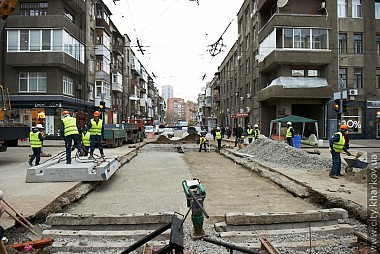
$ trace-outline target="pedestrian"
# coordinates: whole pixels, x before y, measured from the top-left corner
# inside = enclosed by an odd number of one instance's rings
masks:
[[[100,117],[100,113],[99,111],[95,111],[93,115],[93,119],[90,120],[88,124],[88,128],[90,132],[90,158],[94,158],[93,155],[95,148],[95,146],[97,146],[103,159],[105,156],[103,151],[103,147],[101,141],[103,135],[104,137],[104,128],[103,121]]]
[[[289,122],[287,122],[286,140],[288,144],[288,145],[293,147],[293,146],[294,130],[292,126],[292,124],[289,120]]]
[[[83,149],[80,145],[80,138],[81,130],[77,121],[77,119],[71,116],[70,115],[69,111],[66,110],[62,112],[62,114],[63,118],[61,119],[60,126],[60,135],[64,138],[66,151],[66,164],[71,164],[71,159],[72,143],[74,143],[74,147],[77,148],[81,155],[84,155],[85,153]]]
[[[224,138],[225,132],[225,128],[223,125],[221,128],[221,134],[222,138]]]
[[[254,137],[254,130],[253,130],[251,125],[249,124],[248,123],[246,131],[247,132],[248,140],[249,145],[252,141]]]
[[[207,150],[206,146],[208,141],[206,137],[205,137],[207,133],[206,131],[202,130],[201,132],[201,136],[198,142],[200,146],[199,148],[199,152],[201,152],[203,146],[205,153]]]
[[[231,127],[230,129],[229,125],[226,126],[226,132],[227,138],[228,140],[231,136]]]
[[[31,166],[33,165],[33,160],[36,159],[35,163],[35,167],[36,166],[40,164],[41,153],[42,147],[42,140],[43,142],[45,136],[43,132],[43,128],[42,124],[37,124],[32,130],[29,135],[30,146],[31,146],[33,152],[32,156],[31,156],[28,161],[30,167]]]
[[[333,137],[329,140],[329,146],[332,157],[332,168],[331,168],[329,176],[336,179],[340,176],[341,176],[341,159],[340,155],[343,151],[347,153],[349,155],[351,155],[345,146],[345,142],[344,133],[348,131],[348,129],[347,125],[341,125],[339,131],[335,133]]]
[[[82,129],[82,142],[84,147],[85,155],[86,156],[88,156],[88,154],[90,150],[90,143],[91,145],[90,138],[90,133],[87,128],[87,125],[85,125]]]
[[[220,151],[221,149],[221,140],[222,142],[221,128],[219,127],[216,128],[215,136],[217,143],[217,151]]]
[[[213,135],[213,139],[215,142],[216,138],[216,129],[214,126],[211,131],[212,137]]]
[[[254,127],[254,138],[255,140],[260,139],[260,132],[258,124],[255,124]]]
[[[235,134],[234,132],[235,138],[235,148],[240,142],[240,140],[242,135],[244,131],[240,124],[239,123],[237,127],[235,127]]]

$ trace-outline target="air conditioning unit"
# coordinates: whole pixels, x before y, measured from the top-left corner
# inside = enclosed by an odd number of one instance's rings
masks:
[[[251,96],[251,94],[249,93],[247,93],[247,98],[250,98]]]
[[[349,95],[352,96],[357,96],[358,94],[358,89],[350,89],[349,91]]]

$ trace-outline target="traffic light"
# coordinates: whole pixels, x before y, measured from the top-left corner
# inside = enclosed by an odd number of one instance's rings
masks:
[[[339,107],[340,101],[338,100],[334,100],[333,108],[335,112],[339,113]]]
[[[347,99],[343,99],[342,104],[342,112],[346,113],[348,111],[347,107],[348,103]]]
[[[106,110],[105,109],[105,101],[100,101],[99,109],[102,111]]]

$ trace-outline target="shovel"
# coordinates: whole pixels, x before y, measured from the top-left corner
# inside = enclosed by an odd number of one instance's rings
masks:
[[[10,209],[16,213],[16,215],[20,217],[23,221],[22,221],[18,218],[12,213],[6,209],[5,210],[6,213],[11,217],[18,223],[24,227],[29,230],[29,233],[27,235],[29,239],[33,241],[37,240],[42,239],[42,233],[43,231],[41,227],[37,225],[33,225],[22,215],[14,208],[8,203],[3,199],[3,193],[4,192],[0,191],[0,201],[3,201]]]

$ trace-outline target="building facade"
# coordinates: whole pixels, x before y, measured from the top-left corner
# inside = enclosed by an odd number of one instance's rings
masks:
[[[250,123],[259,125],[264,133],[269,135],[270,120],[289,115],[296,115],[318,120],[320,137],[328,137],[335,133],[338,123],[347,123],[351,138],[375,138],[380,136],[380,85],[380,27],[380,1],[345,0],[333,1],[309,0],[311,1],[290,0],[283,6],[279,6],[276,0],[246,0],[238,13],[238,33],[236,42],[220,66],[212,84],[214,111],[217,115],[219,125],[235,125],[239,123],[244,126]],[[345,105],[347,109],[343,113],[340,120],[333,108],[334,94],[346,98]],[[301,133],[303,126],[295,125],[296,132]],[[308,133],[316,133],[311,128]]]
[[[90,117],[94,110],[99,110],[99,106],[103,101],[106,107],[102,111],[102,117],[106,123],[119,123],[131,118],[153,121],[153,117],[158,117],[153,101],[157,105],[162,104],[159,96],[155,97],[157,90],[152,79],[135,55],[130,45],[131,41],[127,35],[122,35],[110,18],[112,14],[102,0],[53,0],[42,1],[28,0],[20,0],[12,14],[6,21],[0,42],[0,82],[10,89],[12,108],[12,120],[16,122],[23,122],[33,126],[40,123],[46,126],[46,134],[51,135],[58,135],[61,116],[64,110],[68,110],[72,113],[82,111]]]

